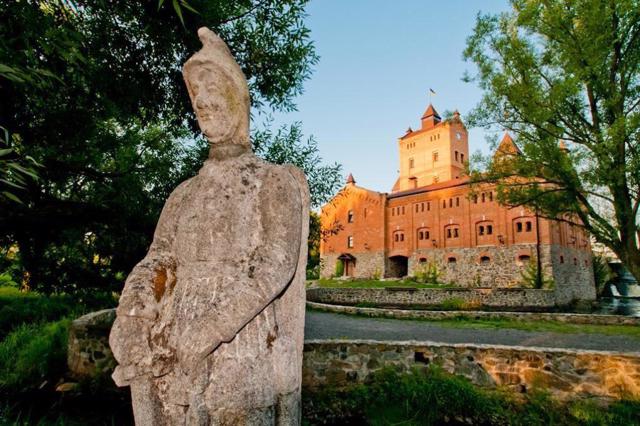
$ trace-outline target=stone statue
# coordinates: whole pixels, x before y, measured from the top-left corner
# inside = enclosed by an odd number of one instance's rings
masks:
[[[208,28],[197,31],[204,47],[185,63],[183,73],[199,126],[211,145],[209,157],[197,175],[177,186],[164,206],[148,254],[128,276],[117,310],[117,317],[110,336],[110,346],[119,365],[112,376],[119,387],[130,385],[136,425],[205,425],[214,424],[287,425],[300,423],[300,396],[305,297],[304,288],[309,201],[308,188],[304,174],[294,166],[278,166],[264,162],[253,154],[249,138],[249,93],[246,79],[225,43]]]

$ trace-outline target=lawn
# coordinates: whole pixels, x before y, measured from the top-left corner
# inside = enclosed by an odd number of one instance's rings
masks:
[[[435,284],[429,283],[419,283],[410,279],[402,280],[390,280],[368,279],[338,280],[336,279],[320,279],[315,281],[317,286],[323,288],[396,288],[400,287],[413,288],[453,288],[454,286],[442,283]]]

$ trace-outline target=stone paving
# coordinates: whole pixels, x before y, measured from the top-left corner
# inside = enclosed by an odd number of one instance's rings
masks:
[[[486,329],[456,328],[436,323],[420,321],[357,317],[324,312],[306,311],[305,340],[318,339],[365,339],[383,341],[430,341],[446,343],[460,343],[517,346],[631,352],[640,353],[640,340],[629,336],[623,336],[588,333],[580,334],[571,334],[548,332],[537,332],[512,329]]]

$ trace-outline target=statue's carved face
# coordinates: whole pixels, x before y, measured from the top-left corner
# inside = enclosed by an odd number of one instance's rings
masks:
[[[192,94],[192,103],[200,128],[210,143],[220,143],[232,138],[237,130],[242,112],[241,102],[233,85],[227,76],[216,70],[206,67],[194,67],[189,76],[189,82]]]

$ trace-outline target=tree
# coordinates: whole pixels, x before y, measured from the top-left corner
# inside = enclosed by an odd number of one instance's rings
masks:
[[[468,38],[464,56],[478,67],[477,74],[467,79],[476,81],[485,92],[479,105],[473,110],[469,121],[471,125],[505,129],[515,135],[521,152],[515,155],[503,155],[487,161],[485,173],[475,173],[475,180],[498,183],[499,201],[512,206],[525,205],[546,217],[566,221],[585,229],[598,240],[613,250],[636,278],[640,280],[640,252],[638,248],[640,188],[640,3],[636,0],[573,0],[511,0],[512,11],[497,15],[478,15],[474,33]]]
[[[199,134],[180,70],[186,58],[201,47],[195,31],[203,24],[218,32],[228,43],[248,78],[255,109],[291,111],[317,57],[304,22],[306,0],[179,1],[180,13],[172,7],[174,2],[143,1],[121,0],[98,2],[83,0],[17,1],[0,0],[0,125],[21,138],[21,153],[41,164],[39,181],[28,181],[21,196],[24,206],[0,199],[0,245],[19,244],[23,270],[31,286],[45,291],[76,291],[83,288],[119,289],[126,273],[146,252],[161,208],[168,194],[179,182],[197,173],[208,146]]]

